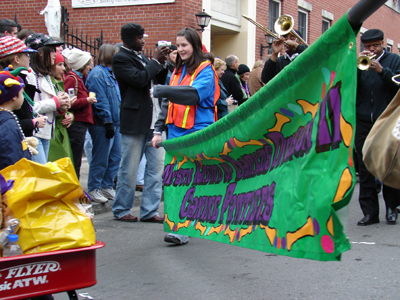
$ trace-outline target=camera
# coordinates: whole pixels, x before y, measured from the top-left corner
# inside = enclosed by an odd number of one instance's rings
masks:
[[[171,43],[170,41],[160,40],[162,41],[158,41],[156,45],[156,47],[160,47],[159,48],[164,46],[169,47],[171,47]]]
[[[75,89],[73,88],[69,88],[68,90],[68,94],[70,98],[73,98],[75,95]]]
[[[233,104],[232,102],[233,105],[238,105],[238,101],[237,100],[233,100]]]

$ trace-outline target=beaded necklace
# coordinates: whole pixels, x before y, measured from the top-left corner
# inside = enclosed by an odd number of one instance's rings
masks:
[[[37,89],[41,90],[40,89],[38,78],[39,78],[38,74],[35,73],[37,88]],[[48,121],[48,119],[46,120],[48,124],[52,125],[55,121],[55,111],[53,111],[53,121],[51,122]],[[53,86],[52,85],[51,81],[50,84],[49,82],[46,76],[44,76],[45,80],[51,85],[49,86]],[[39,98],[41,102],[42,100],[41,93],[39,93]],[[44,116],[47,116],[45,115],[47,114],[43,113]]]
[[[21,134],[23,138],[23,142],[25,142],[27,146],[27,148],[30,154],[33,155],[31,150],[28,146],[28,144],[26,140],[26,138],[20,125],[19,121],[17,117],[11,110],[1,107],[0,106],[0,111],[5,111],[10,113],[14,118],[17,124]]]
[[[28,102],[30,110],[32,112],[34,119],[38,114],[34,109],[34,102],[25,91],[23,91],[23,95],[25,100]]]

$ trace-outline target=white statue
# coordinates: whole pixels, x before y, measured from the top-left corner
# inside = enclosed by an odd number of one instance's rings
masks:
[[[45,25],[46,25],[49,36],[53,37],[57,37],[60,38],[61,12],[61,8],[60,1],[58,0],[48,0],[47,7],[46,5],[45,9],[40,12],[41,15],[45,14]]]

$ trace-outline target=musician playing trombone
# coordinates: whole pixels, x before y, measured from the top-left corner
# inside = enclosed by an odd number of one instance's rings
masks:
[[[386,51],[384,47],[384,33],[378,29],[370,29],[361,36],[361,41],[366,49],[359,54],[365,57],[358,60],[358,74],[357,87],[356,110],[356,126],[355,145],[357,154],[358,170],[360,181],[360,185],[359,202],[364,216],[358,223],[359,226],[367,226],[375,223],[379,223],[379,202],[376,187],[375,178],[366,168],[362,158],[362,149],[366,138],[372,127],[377,119],[394,97],[398,90],[398,85],[391,80],[393,76],[400,73],[400,56]],[[386,207],[386,222],[389,224],[395,224],[397,219],[397,213],[396,208],[400,203],[400,191],[383,184],[383,196]],[[363,64],[363,58],[367,62]],[[373,54],[374,58],[370,58]],[[367,60],[365,56],[369,57]]]
[[[300,54],[308,47],[301,43],[297,37],[293,33],[289,32],[288,34],[284,35],[279,39],[274,40],[272,44],[272,53],[271,57],[267,61],[264,66],[261,76],[262,81],[266,84],[279,73],[282,69],[288,65]],[[286,52],[284,55],[279,56],[279,54],[282,50]],[[301,37],[300,31],[295,30],[297,34]]]

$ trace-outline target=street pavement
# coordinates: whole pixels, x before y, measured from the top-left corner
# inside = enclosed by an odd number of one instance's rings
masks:
[[[365,227],[355,225],[363,216],[358,203],[358,184],[357,184],[350,204],[347,218],[346,233],[352,244],[352,250],[343,253],[341,262],[322,262],[276,255],[201,239],[191,238],[187,245],[177,246],[163,242],[164,233],[162,224],[138,223],[127,223],[114,220],[111,212],[107,211],[96,215],[93,220],[98,239],[106,243],[105,247],[96,251],[97,259],[97,284],[89,288],[78,290],[78,294],[100,300],[111,299],[155,299],[159,298],[176,299],[346,299],[400,299],[399,275],[400,269],[398,264],[400,247],[399,234],[400,225],[388,225],[385,221],[384,203],[380,194],[380,223]],[[65,293],[55,295],[56,300],[69,299]],[[134,215],[139,215],[139,209],[136,205],[132,210]],[[163,215],[163,201],[160,206],[160,215]],[[79,299],[91,299],[80,296]]]

